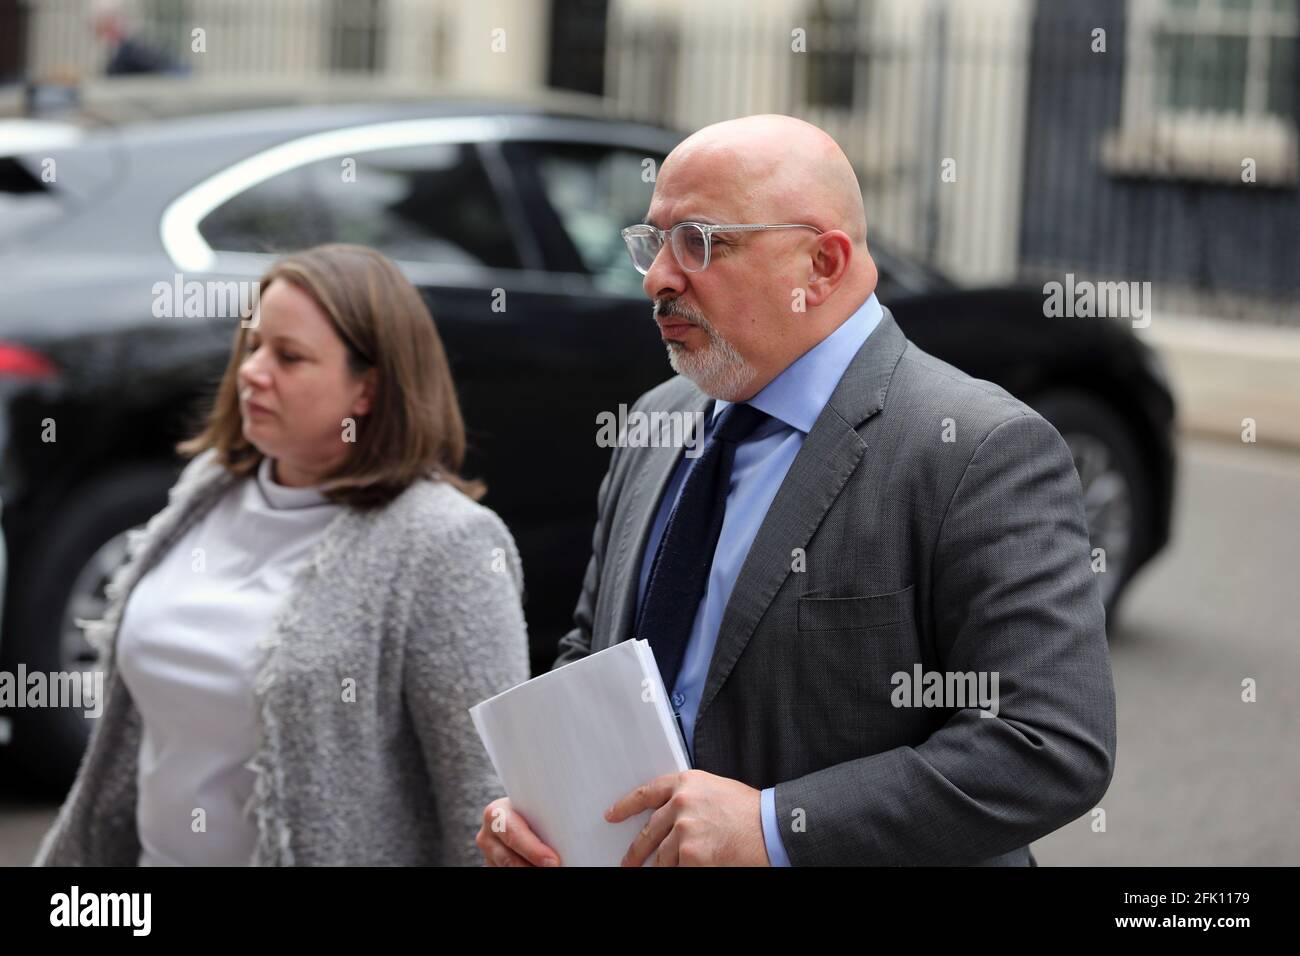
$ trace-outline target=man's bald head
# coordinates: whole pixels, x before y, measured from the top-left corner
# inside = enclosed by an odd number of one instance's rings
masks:
[[[851,164],[835,140],[818,127],[797,118],[779,115],[758,115],[721,122],[703,128],[679,144],[663,163],[662,176],[707,179],[724,186],[749,213],[749,221],[810,223],[826,231],[842,229],[857,246],[865,243],[867,226],[860,188]]]
[[[642,261],[644,291],[655,303],[654,316],[666,344],[671,365],[708,394],[731,401],[745,401],[862,307],[874,290],[878,275],[866,245],[867,227],[860,188],[848,158],[828,134],[809,123],[786,116],[760,115],[710,125],[686,139],[662,162],[645,222],[660,230],[674,230],[682,224],[811,226],[815,229],[713,230],[707,239],[708,265],[702,269],[687,251],[691,232],[675,232],[673,243],[658,247],[649,265]]]

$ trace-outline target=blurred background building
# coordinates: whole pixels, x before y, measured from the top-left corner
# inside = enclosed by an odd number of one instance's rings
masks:
[[[466,88],[518,95],[550,87],[600,96],[612,112],[685,130],[735,115],[774,111],[805,117],[836,135],[857,167],[873,228],[898,248],[966,282],[1043,281],[1070,269],[1082,278],[1153,282],[1162,311],[1300,325],[1297,59],[1300,43],[1296,0],[1096,0],[1071,4],[1041,0],[715,0],[707,5],[675,0],[125,0],[0,0],[0,78],[84,84],[101,78],[114,54],[95,26],[105,15],[121,15],[138,41],[164,54],[197,85],[254,86],[379,80],[394,87]]]

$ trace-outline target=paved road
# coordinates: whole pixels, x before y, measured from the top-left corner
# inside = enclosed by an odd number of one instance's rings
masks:
[[[1118,762],[1112,787],[1102,803],[1106,832],[1094,832],[1088,815],[1033,844],[1042,865],[1300,865],[1300,826],[1296,822],[1296,798],[1300,791],[1300,632],[1297,613],[1300,570],[1300,455],[1257,446],[1189,440],[1183,443],[1175,541],[1134,586],[1111,637],[1118,701]],[[52,804],[16,800],[0,789],[0,865],[26,864],[56,809]],[[1249,676],[1257,682],[1258,702],[1241,702],[1241,681]]]
[[[1041,864],[1156,865],[1300,865],[1300,833],[1296,805],[1300,782],[1300,631],[1297,612],[1300,577],[1300,455],[1255,445],[1197,442],[1183,443],[1175,542],[1133,587],[1112,634],[1111,646],[1117,693],[1118,752],[1115,778],[1100,806],[1106,813],[1106,832],[1094,833],[1086,816],[1033,845]],[[1257,703],[1241,702],[1244,678],[1257,681]]]

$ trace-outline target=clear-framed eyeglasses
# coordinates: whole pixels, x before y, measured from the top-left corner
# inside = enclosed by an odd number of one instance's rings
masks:
[[[668,241],[678,263],[684,271],[695,273],[703,271],[709,265],[714,233],[723,232],[748,232],[775,229],[811,229],[820,234],[824,231],[814,225],[789,223],[769,224],[711,224],[683,221],[666,231],[645,223],[628,226],[621,233],[634,266],[643,276],[648,272],[664,243]]]

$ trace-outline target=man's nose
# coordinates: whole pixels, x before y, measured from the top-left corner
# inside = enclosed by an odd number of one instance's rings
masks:
[[[669,243],[665,242],[659,250],[650,268],[644,276],[643,289],[651,300],[662,298],[671,298],[681,295],[685,290],[687,283],[687,276],[678,263]]]

